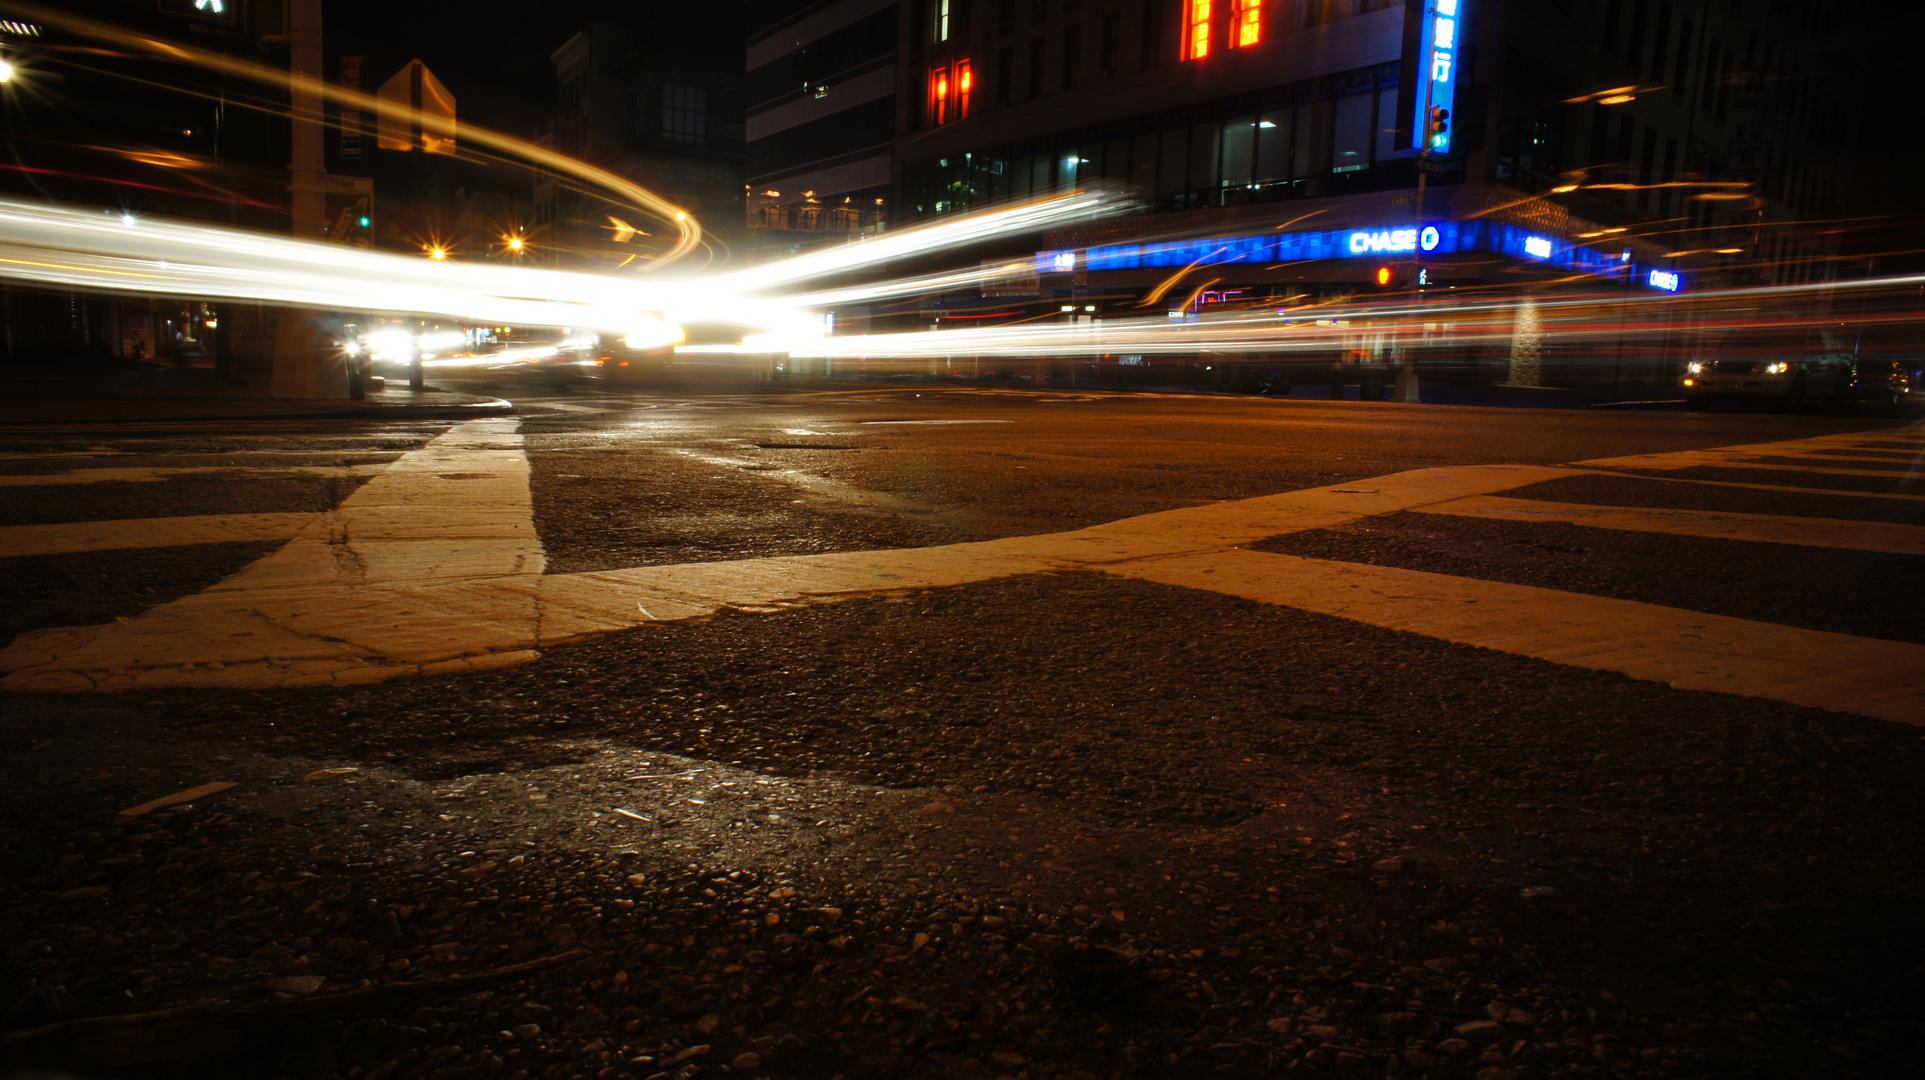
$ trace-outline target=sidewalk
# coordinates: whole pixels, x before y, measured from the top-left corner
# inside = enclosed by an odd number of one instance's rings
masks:
[[[339,418],[366,419],[467,419],[512,413],[513,403],[498,398],[445,391],[431,386],[418,393],[395,381],[359,400],[287,400],[270,397],[264,375],[249,384],[221,383],[212,371],[130,361],[93,359],[0,365],[0,425],[140,422],[147,421]]]

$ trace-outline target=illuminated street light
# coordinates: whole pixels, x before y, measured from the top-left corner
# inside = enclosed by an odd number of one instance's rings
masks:
[[[14,69],[12,65],[4,59],[0,59],[0,83],[10,82],[14,74]]]

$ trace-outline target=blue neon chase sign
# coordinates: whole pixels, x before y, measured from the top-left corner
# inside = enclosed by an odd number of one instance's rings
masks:
[[[1648,283],[1650,287],[1668,292],[1676,292],[1680,289],[1682,282],[1681,275],[1676,272],[1655,269],[1651,269],[1648,275]]]
[[[1425,147],[1436,153],[1448,153],[1451,148],[1451,123],[1441,134],[1431,135],[1429,108],[1451,110],[1454,105],[1454,90],[1457,80],[1463,9],[1469,0],[1425,0],[1417,67],[1418,73],[1414,106],[1413,145],[1421,149]]]

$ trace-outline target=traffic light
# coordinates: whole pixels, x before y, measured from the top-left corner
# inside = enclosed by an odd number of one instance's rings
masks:
[[[164,13],[212,23],[231,24],[236,21],[241,0],[158,0],[158,9]]]
[[[1427,126],[1427,146],[1434,148],[1441,148],[1448,145],[1449,120],[1450,110],[1440,107],[1431,107],[1429,111],[1429,122]]]
[[[1378,288],[1389,288],[1394,286],[1396,282],[1396,275],[1394,270],[1391,266],[1386,265],[1376,268],[1373,279],[1375,284]]]

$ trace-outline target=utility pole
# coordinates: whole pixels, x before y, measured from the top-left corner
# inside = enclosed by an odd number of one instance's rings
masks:
[[[326,224],[325,206],[324,111],[320,87],[322,76],[322,0],[287,0],[288,23],[291,142],[291,232],[297,239],[323,240]],[[321,330],[318,312],[307,309],[283,309],[275,340],[271,392],[276,397],[314,400],[346,398],[349,392],[345,363]]]

